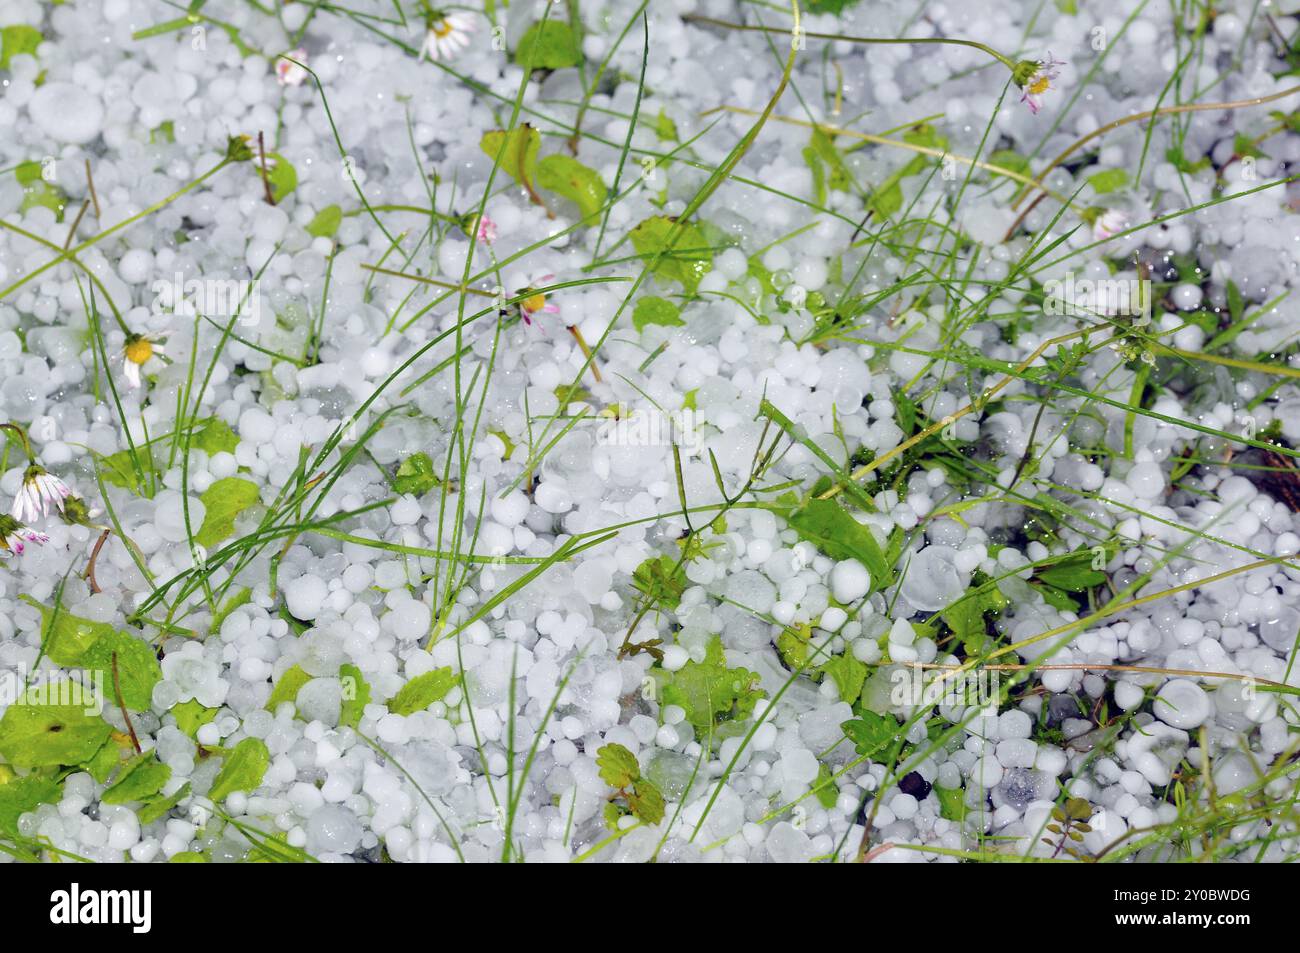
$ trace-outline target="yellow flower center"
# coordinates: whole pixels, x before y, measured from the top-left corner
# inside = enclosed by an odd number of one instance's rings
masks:
[[[153,355],[154,351],[152,343],[148,339],[141,337],[127,344],[125,348],[125,355],[127,359],[138,365],[145,365]]]
[[[1047,92],[1050,87],[1050,79],[1044,75],[1033,81],[1029,87],[1029,93],[1037,95]]]
[[[545,295],[541,293],[534,293],[522,301],[521,305],[524,310],[530,313],[536,312],[540,310],[545,306],[546,300]]]
[[[431,27],[432,30],[437,37],[442,38],[453,32],[453,27],[449,20],[443,19],[434,22]]]

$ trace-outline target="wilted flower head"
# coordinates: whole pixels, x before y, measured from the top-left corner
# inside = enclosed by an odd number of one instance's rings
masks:
[[[495,242],[499,233],[497,224],[486,214],[468,213],[460,217],[460,226],[466,235],[489,246]]]
[[[70,493],[64,501],[62,509],[62,516],[65,522],[72,525],[80,525],[95,529],[104,529],[93,521],[103,512],[97,507],[91,507],[80,494]]]
[[[23,554],[28,544],[43,544],[49,541],[49,536],[30,529],[12,517],[0,514],[0,557],[7,557],[11,554],[18,556]]]
[[[1105,241],[1126,230],[1130,227],[1129,217],[1122,211],[1118,209],[1109,209],[1103,211],[1098,215],[1093,223],[1092,232],[1095,241]]]
[[[308,62],[306,51],[301,48],[296,48],[277,58],[275,62],[275,70],[277,79],[281,85],[290,86],[299,86],[304,82],[308,75],[307,71],[299,64]]]
[[[1035,61],[1031,60],[1023,60],[1016,64],[1013,74],[1013,80],[1022,90],[1021,102],[1026,104],[1032,113],[1037,114],[1042,104],[1042,96],[1050,90],[1052,82],[1059,76],[1059,68],[1064,65],[1064,61],[1055,60],[1050,51],[1046,60]]]
[[[38,464],[32,463],[25,472],[22,483],[11,509],[11,516],[21,523],[32,523],[54,511],[61,510],[71,490],[64,481],[50,473]]]

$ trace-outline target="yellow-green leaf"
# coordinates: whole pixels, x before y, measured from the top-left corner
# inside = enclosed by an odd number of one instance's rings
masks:
[[[630,232],[630,239],[638,255],[647,262],[659,278],[678,281],[689,294],[694,294],[701,280],[712,268],[712,251],[700,228],[694,224],[680,223],[669,217],[655,216],[643,221]]]
[[[273,713],[281,703],[295,701],[299,691],[307,682],[311,681],[313,677],[299,666],[295,665],[283,672],[275,684],[265,708]]]
[[[669,326],[684,326],[685,322],[680,317],[680,310],[678,306],[669,300],[659,297],[649,296],[639,300],[634,308],[633,317],[633,324],[637,331],[643,331],[645,327],[650,325]]]
[[[20,701],[8,707],[0,721],[0,754],[11,766],[29,768],[80,764],[94,755],[112,733],[112,727],[100,717],[81,705],[47,705],[39,702],[46,701],[30,691]]]
[[[270,762],[269,750],[264,742],[256,738],[246,738],[227,754],[210,790],[209,797],[213,802],[220,802],[232,793],[239,791],[247,792],[255,790],[261,783]]]
[[[233,534],[235,517],[258,501],[259,493],[257,485],[248,480],[238,477],[226,477],[214,482],[200,497],[205,509],[204,521],[195,536],[195,542],[205,547],[212,547]]]
[[[509,131],[492,130],[484,134],[480,142],[481,150],[499,164],[500,168],[522,186],[531,189],[535,176],[538,151],[540,147],[540,136],[537,130],[525,123]]]
[[[561,154],[552,154],[541,159],[537,167],[537,185],[556,193],[578,205],[585,219],[593,216],[603,207],[607,198],[607,188],[597,172],[569,156]]]
[[[560,69],[578,65],[582,60],[581,48],[571,25],[559,20],[549,19],[532,24],[524,34],[515,48],[515,62],[526,69]]]
[[[314,237],[332,237],[337,231],[342,221],[342,209],[337,205],[329,205],[319,211],[306,226],[306,231]]]
[[[106,804],[122,804],[134,801],[142,801],[152,796],[162,789],[171,776],[171,768],[159,762],[155,756],[155,751],[149,750],[133,758],[122,767],[113,783],[101,796],[101,801]]]
[[[458,678],[449,666],[427,672],[412,679],[405,684],[388,704],[390,712],[401,715],[410,715],[426,709],[432,704],[446,696],[458,682]]]

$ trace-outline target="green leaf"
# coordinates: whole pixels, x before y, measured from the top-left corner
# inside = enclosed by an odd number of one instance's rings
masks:
[[[191,699],[176,704],[169,710],[176,721],[177,727],[192,739],[196,737],[197,730],[203,725],[212,721],[216,714],[218,709],[205,707],[196,700]]]
[[[195,542],[209,549],[233,534],[235,518],[243,511],[257,502],[259,498],[259,489],[255,483],[239,477],[225,477],[214,482],[200,497],[205,509],[204,521],[195,536]]]
[[[141,825],[147,825],[161,818],[171,811],[179,802],[189,795],[191,788],[188,782],[175,792],[169,795],[152,798],[147,801],[136,810],[137,817]]]
[[[81,668],[96,674],[97,682],[107,696],[115,698],[112,665],[113,653],[118,655],[118,675],[123,703],[131,710],[144,711],[151,707],[153,687],[161,680],[161,669],[154,650],[149,644],[129,633],[115,628],[111,624],[91,621],[74,615],[61,609],[57,612],[24,595],[24,600],[38,609],[42,616],[42,630],[45,655],[60,666]]]
[[[1252,138],[1242,133],[1238,133],[1234,138],[1234,153],[1239,157],[1268,158],[1270,157],[1260,149]]]
[[[228,598],[217,610],[213,615],[209,629],[211,633],[219,633],[226,618],[237,609],[244,605],[250,604],[252,600],[252,591],[250,587],[244,586],[236,593]]]
[[[991,164],[1028,177],[1031,173],[1030,160],[1013,150],[1005,149],[993,152],[988,160]]]
[[[1226,301],[1231,321],[1234,326],[1241,318],[1245,309],[1245,302],[1239,288],[1233,281],[1229,280],[1226,285]]]
[[[704,662],[689,661],[679,671],[672,673],[660,670],[666,681],[661,694],[664,705],[680,705],[699,736],[708,734],[721,722],[746,719],[752,713],[757,701],[766,694],[759,687],[759,674],[742,668],[728,668],[720,637],[716,635],[709,641]]]
[[[433,463],[429,456],[421,451],[407,457],[398,467],[393,483],[394,490],[400,494],[409,494],[420,496],[432,489],[438,482]]]
[[[858,0],[808,0],[805,7],[807,12],[816,14],[827,13],[838,15],[846,8],[858,2]]]
[[[96,714],[89,713],[80,705],[45,705],[37,690],[31,690],[18,702],[8,707],[0,721],[0,755],[12,766],[29,768],[80,764],[93,756],[113,732],[111,726]]]
[[[96,622],[76,616],[59,607],[57,611],[45,606],[26,594],[19,597],[39,611],[42,618],[42,645],[45,656],[58,665],[78,667],[88,650],[100,639],[113,630],[111,623]]]
[[[1062,611],[1076,611],[1080,610],[1080,604],[1065,590],[1045,584],[1040,581],[1031,579],[1030,585],[1043,596],[1047,604]]]
[[[936,785],[932,788],[937,797],[940,805],[941,816],[945,819],[959,823],[963,821],[966,813],[966,806],[964,802],[964,790],[960,788],[946,788]]]
[[[43,39],[41,32],[35,28],[28,25],[17,24],[0,28],[0,69],[9,69],[12,58],[18,55],[33,55]]]
[[[1128,182],[1128,172],[1123,169],[1111,169],[1093,174],[1087,180],[1097,195],[1110,193],[1124,188]]]
[[[561,154],[554,154],[543,157],[537,165],[536,180],[538,185],[574,202],[582,212],[584,219],[593,217],[605,205],[608,190],[598,174],[592,169],[569,156]]]
[[[803,156],[814,177],[814,182],[819,204],[824,204],[827,188],[834,191],[852,191],[854,181],[841,153],[830,136],[820,129],[813,129],[809,145],[803,151]]]
[[[306,227],[306,231],[314,237],[333,237],[337,232],[342,220],[342,211],[339,205],[333,204],[320,209]]]
[[[342,703],[339,724],[345,727],[356,727],[362,718],[365,706],[370,703],[371,691],[358,666],[345,663],[340,669],[339,677],[342,683]]]
[[[158,473],[150,448],[137,445],[133,456],[130,448],[98,458],[101,475],[106,482],[127,490],[136,495],[143,495],[148,481]],[[135,469],[138,463],[139,472]]]
[[[58,804],[62,798],[62,788],[51,779],[37,775],[29,775],[25,777],[15,777],[0,786],[0,831],[12,837],[20,837],[18,822],[22,815],[36,809],[41,804]]]
[[[274,712],[281,703],[295,701],[299,690],[314,677],[296,664],[282,673],[275,685],[265,707],[269,711]]]
[[[657,824],[664,819],[666,806],[663,794],[655,784],[647,779],[641,778],[634,782],[632,791],[627,794],[628,806],[634,816],[646,824]]]
[[[785,628],[778,637],[776,643],[779,654],[787,666],[793,670],[804,669],[808,662],[809,654],[809,641],[811,634],[811,628],[805,624],[800,625]],[[816,666],[806,673],[811,674],[817,670]]]
[[[279,153],[267,152],[266,157],[266,175],[271,187],[272,198],[277,204],[296,189],[298,181],[295,167]]]
[[[1104,572],[1091,568],[1094,557],[1092,551],[1083,551],[1064,558],[1046,567],[1039,568],[1034,574],[1035,578],[1052,587],[1072,592],[1083,592],[1105,582],[1108,578]]]
[[[516,64],[527,69],[559,69],[576,66],[582,62],[581,46],[571,26],[563,21],[549,19],[532,24],[523,35],[516,47],[514,57]]]
[[[54,212],[57,221],[62,221],[68,200],[65,192],[56,184],[45,179],[42,173],[44,168],[40,162],[28,161],[18,165],[14,171],[19,184],[23,186],[24,196],[19,206],[20,215],[33,207],[44,207]]]
[[[153,647],[141,639],[121,630],[113,629],[96,642],[86,653],[80,664],[103,679],[104,691],[116,700],[118,686],[122,702],[129,710],[146,711],[152,707],[152,693],[155,686],[162,678],[161,668]],[[114,686],[113,665],[114,654],[117,661],[118,685]]]
[[[641,776],[639,764],[634,754],[624,746],[616,743],[608,743],[597,749],[596,764],[600,778],[609,786],[619,790],[626,789]]]
[[[182,851],[171,856],[168,863],[210,863],[209,858],[200,852],[190,851]]]
[[[695,293],[701,280],[712,268],[712,251],[701,229],[693,224],[684,224],[664,216],[656,216],[644,220],[631,231],[630,238],[636,253],[651,266],[654,274],[665,280],[678,281],[689,295]]]
[[[671,610],[676,609],[688,582],[684,566],[678,566],[676,561],[666,555],[649,558],[642,562],[633,573],[633,585],[652,602],[665,609]]]
[[[401,715],[409,715],[422,711],[443,698],[458,684],[459,678],[449,666],[427,672],[408,681],[388,703],[389,712]]]
[[[885,184],[873,193],[870,200],[870,204],[876,215],[882,218],[889,218],[901,209],[903,202],[903,195],[901,187],[896,180]]]
[[[800,538],[811,543],[828,556],[837,560],[856,559],[867,569],[871,577],[874,591],[888,587],[892,573],[884,553],[871,531],[833,499],[813,499],[795,509],[778,505],[768,506],[772,511],[784,517]]]
[[[157,144],[162,143],[175,144],[175,125],[173,120],[165,120],[157,127],[150,131],[149,140],[151,144]]]
[[[162,789],[171,776],[171,768],[157,760],[154,750],[150,750],[134,757],[123,766],[113,784],[100,796],[103,804],[121,804],[148,799]]]
[[[818,776],[813,785],[812,789],[819,803],[826,809],[833,809],[836,803],[839,793],[828,765],[822,762],[819,766]]]
[[[510,131],[494,130],[485,133],[480,142],[480,149],[494,160],[498,160],[500,169],[508,174],[520,185],[531,190],[535,176],[537,156],[540,145],[540,134],[531,125],[524,123]]]
[[[287,835],[282,832],[268,837],[260,838],[254,842],[246,858],[247,863],[306,863],[313,859],[304,849],[294,847],[288,843]]]
[[[974,587],[940,614],[941,618],[964,645],[968,656],[978,656],[983,650],[987,638],[985,614],[996,615],[1004,610],[1008,602],[995,583],[987,583]]]
[[[823,663],[820,669],[835,682],[841,700],[851,705],[857,701],[867,676],[867,667],[850,653],[847,652],[839,656],[833,656]]]
[[[855,747],[859,755],[870,756],[877,754],[894,741],[899,732],[900,726],[892,716],[880,715],[870,711],[865,711],[857,718],[843,722],[840,727]]]
[[[635,306],[633,314],[633,325],[638,332],[643,331],[645,327],[650,325],[667,326],[684,326],[685,322],[680,317],[680,308],[672,302],[661,297],[649,296],[640,299]]]
[[[665,112],[662,107],[656,119],[654,128],[656,136],[662,141],[675,142],[680,141],[677,127],[674,121]]]
[[[80,767],[92,776],[98,783],[105,783],[121,763],[122,749],[114,738],[110,737],[91,758],[81,764]]]
[[[249,737],[238,743],[234,749],[228,752],[209,792],[209,799],[219,803],[232,793],[239,791],[247,792],[255,790],[261,783],[270,762],[269,750],[262,740]]]
[[[212,417],[191,437],[191,447],[200,449],[207,453],[210,457],[220,452],[234,453],[240,440],[228,424],[219,418]]]

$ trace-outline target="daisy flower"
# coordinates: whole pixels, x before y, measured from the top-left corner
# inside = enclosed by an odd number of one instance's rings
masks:
[[[307,52],[301,48],[295,48],[275,60],[275,72],[279,83],[283,86],[299,86],[304,82],[308,75],[307,71],[298,64],[307,62]],[[296,63],[289,60],[296,60]]]
[[[130,334],[126,339],[122,352],[123,370],[129,384],[132,388],[139,388],[141,384],[141,373],[143,366],[154,357],[164,355],[163,336],[156,334]]]
[[[1022,90],[1021,102],[1026,104],[1033,114],[1037,114],[1042,104],[1042,96],[1051,89],[1051,84],[1059,75],[1059,68],[1064,65],[1064,61],[1056,61],[1049,51],[1047,60],[1038,61],[1024,60],[1019,62],[1013,73],[1013,80]]]
[[[460,226],[466,235],[490,246],[496,241],[499,231],[497,224],[485,213],[481,216],[476,213],[467,213],[460,217]]]
[[[26,548],[27,544],[43,544],[49,541],[49,536],[27,528],[14,518],[0,514],[0,557],[7,557],[11,555],[22,555]]]
[[[65,522],[71,525],[79,525],[94,529],[106,529],[93,521],[103,512],[100,508],[90,506],[80,494],[70,493],[64,501],[62,509],[62,516]]]
[[[560,310],[559,306],[548,301],[544,293],[534,290],[534,285],[531,283],[515,292],[515,296],[528,295],[518,302],[520,314],[526,324],[531,325],[533,315],[538,313],[559,314]],[[555,274],[545,274],[536,279],[536,284],[545,285],[554,280]]]
[[[470,44],[469,35],[475,31],[476,24],[473,18],[466,13],[435,11],[426,20],[427,32],[420,50],[420,58],[427,56],[430,60],[451,59]]]
[[[71,491],[66,483],[46,470],[38,464],[31,464],[24,473],[22,484],[11,508],[11,517],[21,523],[32,523],[54,511],[61,511]]]
[[[1117,209],[1110,209],[1102,212],[1093,223],[1092,232],[1095,241],[1105,241],[1124,231],[1129,228],[1130,224],[1128,217],[1125,213]]]

